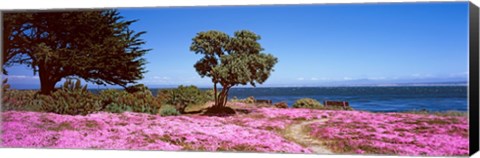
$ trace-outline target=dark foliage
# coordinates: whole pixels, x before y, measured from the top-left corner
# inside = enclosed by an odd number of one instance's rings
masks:
[[[270,54],[262,53],[263,49],[257,40],[260,40],[260,36],[250,31],[242,30],[234,33],[233,37],[219,31],[215,31],[199,32],[192,40],[190,50],[198,54],[202,54],[203,58],[198,61],[194,66],[201,77],[210,77],[214,85],[214,94],[217,94],[217,83],[223,88],[218,95],[214,95],[215,106],[225,106],[227,101],[229,89],[234,86],[239,85],[245,85],[249,84],[253,86],[264,83],[268,78],[273,70],[273,66],[277,63],[277,58]]]
[[[141,57],[150,50],[140,48],[145,42],[139,37],[146,32],[135,32],[128,27],[136,20],[126,20],[115,10],[90,10],[88,11],[24,12],[15,13],[17,12],[4,13],[3,18],[3,29],[4,33],[2,38],[3,44],[3,73],[7,74],[4,68],[16,64],[24,64],[33,69],[34,74],[38,73],[40,78],[42,94],[49,94],[54,91],[55,84],[63,78],[68,77],[75,76],[100,85],[111,84],[125,86],[138,80],[143,78],[145,60]]]

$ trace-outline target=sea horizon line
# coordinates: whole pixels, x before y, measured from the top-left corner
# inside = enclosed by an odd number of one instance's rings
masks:
[[[450,83],[446,84],[434,83],[430,84],[420,83],[413,83],[411,84],[386,84],[364,85],[277,85],[255,86],[257,87],[249,86],[237,86],[232,88],[239,89],[243,89],[264,88],[339,88],[346,87],[344,88],[353,87],[468,87],[468,83]],[[145,85],[150,89],[167,89],[176,88],[181,85]],[[123,87],[104,87],[93,85],[88,85],[87,88],[88,90],[105,89],[123,89]],[[25,90],[40,90],[40,87],[21,87],[17,88],[12,88],[10,89]],[[212,89],[214,86],[202,86],[192,85],[202,89]],[[58,89],[62,86],[57,86]],[[187,84],[185,86],[192,86]],[[218,87],[220,89],[222,88]]]

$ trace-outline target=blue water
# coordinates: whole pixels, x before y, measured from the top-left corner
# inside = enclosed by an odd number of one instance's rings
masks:
[[[467,111],[467,86],[424,86],[426,87],[413,86],[409,87],[313,87],[309,88],[305,87],[291,88],[234,88],[230,90],[229,98],[236,96],[239,98],[245,98],[249,96],[253,96],[257,99],[267,99],[276,102],[286,101],[290,106],[298,99],[307,97],[316,99],[321,102],[325,100],[331,100],[348,101],[353,108],[358,110],[377,111],[404,111],[425,109],[429,111],[445,111],[450,110]]]
[[[323,103],[324,100],[348,101],[351,107],[357,110],[361,110],[379,112],[394,112],[415,110],[442,111],[454,110],[461,111],[467,111],[467,86],[395,86],[391,87],[318,87],[274,88],[232,88],[229,92],[229,99],[235,96],[240,99],[252,96],[258,99],[272,100],[273,103],[280,102],[286,102],[290,106],[297,100],[303,98],[313,98]],[[159,89],[150,89],[155,96]]]

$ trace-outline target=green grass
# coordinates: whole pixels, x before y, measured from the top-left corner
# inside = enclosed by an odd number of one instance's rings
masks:
[[[407,111],[402,113],[420,114],[427,115],[445,116],[465,117],[468,117],[468,112],[458,111],[452,110],[440,112],[435,112],[423,110],[410,110],[412,111]]]

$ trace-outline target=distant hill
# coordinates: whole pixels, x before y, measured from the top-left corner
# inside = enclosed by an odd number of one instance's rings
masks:
[[[465,81],[414,81],[416,82],[410,81],[380,81],[374,80],[363,79],[359,80],[340,81],[322,82],[318,82],[316,83],[312,82],[299,84],[271,84],[257,85],[257,87],[327,87],[334,86],[332,87],[339,86],[467,86],[469,82]],[[40,87],[39,85],[31,84],[11,84],[11,88],[16,89],[39,89]],[[100,86],[88,84],[88,89],[112,89],[110,88],[119,89],[123,88],[119,86]],[[179,85],[147,85],[150,89],[167,88],[175,88]],[[196,85],[200,88],[212,88],[212,85]],[[252,86],[235,86],[241,88],[247,88]],[[57,87],[61,85],[62,84],[57,84]],[[190,85],[189,83],[184,85]]]

